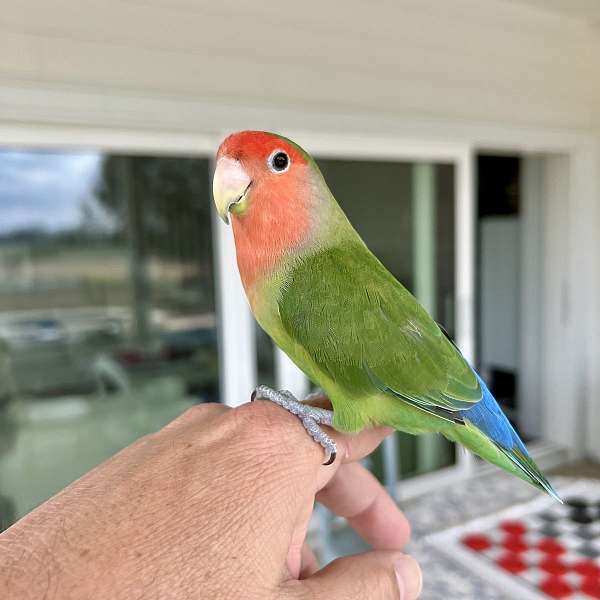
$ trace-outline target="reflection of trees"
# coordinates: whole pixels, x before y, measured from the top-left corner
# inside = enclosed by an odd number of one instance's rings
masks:
[[[112,155],[103,157],[93,195],[81,200],[81,221],[79,226],[52,232],[37,226],[19,228],[0,235],[0,241],[19,242],[45,247],[49,244],[80,245],[83,237],[87,246],[94,241],[126,244],[129,233],[127,195],[123,189],[125,184],[140,211],[143,235],[149,256],[186,262],[193,261],[199,264],[199,259],[212,256],[208,161],[201,159],[170,157],[125,157]],[[128,182],[123,182],[121,166],[123,162],[127,163]],[[210,261],[203,260],[203,267],[210,267]]]
[[[79,219],[60,229],[50,228],[51,217],[45,219],[42,225],[37,224],[37,213],[32,211],[30,224],[0,233],[0,273],[10,271],[14,276],[5,279],[14,284],[9,293],[0,294],[0,309],[65,307],[70,306],[131,306],[135,315],[136,329],[140,340],[145,340],[151,308],[157,307],[181,315],[214,311],[211,227],[208,160],[190,158],[105,156],[98,166],[95,183],[79,200]],[[44,294],[33,294],[29,286],[38,286],[48,291]]]
[[[149,255],[186,261],[211,255],[210,205],[209,192],[209,171],[207,160],[166,157],[130,157],[108,156],[103,159],[96,191],[97,197],[115,219],[117,229],[123,237],[127,232],[127,207],[122,200],[122,175],[119,169],[119,162],[125,160],[129,162],[130,189],[141,208],[143,231]]]
[[[177,311],[212,309],[211,215],[210,210],[208,161],[167,157],[128,157],[108,156],[103,159],[95,195],[113,219],[115,236],[129,244],[130,270],[136,339],[144,344],[150,337],[149,312],[151,303],[168,304]],[[149,262],[156,258],[168,271],[168,277],[161,277],[151,284]],[[179,280],[175,287],[173,276]]]
[[[80,222],[78,230],[87,237],[100,237],[105,238],[112,235],[116,228],[115,215],[107,209],[106,205],[98,201],[96,197],[92,195],[82,200],[79,207],[80,215]]]

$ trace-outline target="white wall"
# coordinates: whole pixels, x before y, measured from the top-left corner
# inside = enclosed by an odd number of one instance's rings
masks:
[[[585,129],[600,121],[600,86],[597,31],[580,21],[503,0],[388,0],[372,3],[356,0],[329,2],[321,0],[281,3],[226,0],[53,0],[4,0],[0,14],[0,85],[38,85],[95,92],[170,96],[325,111],[378,111],[392,115],[421,114]]]

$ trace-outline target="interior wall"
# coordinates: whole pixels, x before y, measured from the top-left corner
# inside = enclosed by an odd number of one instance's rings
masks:
[[[506,0],[453,0],[389,0],[375,4],[352,0],[340,4],[306,0],[301,3],[287,3],[282,11],[270,4],[229,0],[217,2],[190,0],[90,0],[83,3],[72,0],[4,0],[0,14],[0,85],[86,90],[101,96],[108,93],[176,97],[337,112],[376,111],[392,115],[417,114],[586,129],[600,121],[597,32],[585,22]]]
[[[499,368],[513,372],[517,375],[521,368],[519,346],[520,314],[520,272],[521,252],[520,241],[521,233],[519,216],[488,216],[480,220],[480,268],[481,344],[479,356],[484,377],[490,378],[489,368]]]
[[[587,372],[586,377],[589,394],[586,399],[584,419],[587,425],[586,432],[586,454],[600,463],[600,319],[598,315],[598,297],[600,293],[600,256],[595,253],[586,258],[593,266],[589,284],[592,290],[592,309],[582,316],[587,320],[588,338],[586,348],[588,352]],[[598,178],[600,174],[600,96],[595,105],[595,128],[597,135],[594,149],[596,161],[587,166],[591,172],[587,180],[591,182],[591,191],[597,198],[600,193]],[[596,202],[592,211],[588,216],[588,223],[594,230],[594,237],[600,226],[600,203]],[[596,26],[593,53],[597,64],[600,64],[600,27]]]
[[[587,451],[588,442],[585,437],[585,426],[588,419],[597,419],[597,412],[593,408],[586,416],[585,411],[593,406],[586,406],[587,395],[593,393],[596,405],[598,396],[593,389],[586,390],[587,369],[590,357],[583,333],[585,329],[580,319],[587,308],[585,293],[592,290],[588,282],[580,282],[579,287],[572,283],[578,280],[579,270],[583,269],[581,237],[584,231],[574,210],[581,199],[574,196],[571,178],[576,167],[568,156],[556,154],[544,157],[542,179],[542,187],[544,200],[542,253],[543,259],[542,270],[543,299],[540,304],[541,320],[541,346],[544,357],[541,374],[541,394],[543,411],[540,416],[544,438],[573,450],[573,456],[583,456]],[[592,246],[589,239],[585,244],[587,250]]]

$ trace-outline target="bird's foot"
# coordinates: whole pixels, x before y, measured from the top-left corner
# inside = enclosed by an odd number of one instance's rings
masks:
[[[333,411],[311,406],[296,399],[291,392],[284,390],[278,391],[264,385],[260,385],[253,391],[251,399],[253,401],[259,399],[268,400],[280,406],[300,419],[306,430],[312,438],[324,448],[326,453],[326,459],[323,465],[329,465],[333,463],[336,457],[337,450],[335,441],[319,427],[320,424],[330,426],[333,424]],[[312,394],[307,397],[308,400],[316,394]],[[322,396],[321,392],[317,395]]]

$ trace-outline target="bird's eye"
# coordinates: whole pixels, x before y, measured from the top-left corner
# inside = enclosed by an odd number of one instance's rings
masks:
[[[290,163],[289,157],[286,152],[280,150],[275,150],[269,157],[268,161],[268,165],[269,169],[275,173],[282,173],[288,170]]]

